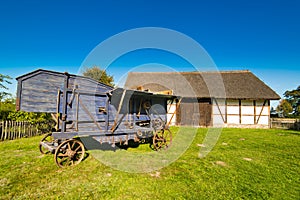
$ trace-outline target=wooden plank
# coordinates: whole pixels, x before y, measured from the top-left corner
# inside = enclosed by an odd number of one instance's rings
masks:
[[[153,92],[155,94],[162,94],[169,95],[173,95],[173,90],[163,90],[165,91]]]
[[[5,124],[3,120],[2,123],[1,137],[2,142],[4,140],[4,136],[5,132],[4,134],[5,128]]]
[[[5,121],[5,133],[4,136],[5,134],[4,139],[5,141],[8,137],[8,121]]]
[[[14,138],[18,138],[17,135],[16,126],[16,122],[14,120],[13,124]]]
[[[21,133],[20,122],[17,123],[18,127],[18,137],[21,138]]]
[[[99,130],[103,130],[102,129],[97,122],[94,117],[88,110],[85,106],[81,101],[79,97],[79,102],[81,107],[82,106],[84,110],[90,117],[97,126]]]
[[[240,125],[242,121],[241,116],[241,99],[239,99],[239,123]]]
[[[228,116],[227,107],[227,99],[225,99],[225,122],[227,125],[227,114]]]
[[[199,111],[200,115],[199,126],[203,126],[207,127],[211,125],[212,106],[210,103],[211,102],[200,102],[199,105]],[[222,116],[223,122],[224,120]]]
[[[270,120],[270,100],[268,100],[268,118],[269,128],[271,128],[271,126],[270,123],[271,125]]]
[[[254,112],[254,124],[257,124],[256,119],[256,100],[253,100]]]
[[[117,125],[120,112],[123,105],[124,97],[125,99],[126,90],[124,89],[120,100],[117,112],[115,116],[114,124],[113,125],[111,129],[112,132],[115,131]],[[124,118],[124,115],[123,116]],[[121,118],[122,120],[122,117]]]

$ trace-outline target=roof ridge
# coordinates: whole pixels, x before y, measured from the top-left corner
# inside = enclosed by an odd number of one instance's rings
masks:
[[[176,73],[181,74],[191,74],[212,73],[248,73],[252,71],[248,70],[223,70],[225,71],[219,70],[221,71],[190,71],[186,72],[188,71],[180,72],[182,71],[174,72],[176,71],[172,72],[129,72],[129,74],[178,74]]]

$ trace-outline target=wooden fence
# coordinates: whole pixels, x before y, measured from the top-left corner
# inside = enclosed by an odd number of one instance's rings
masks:
[[[299,132],[300,128],[300,119],[296,119],[282,118],[271,118],[271,128],[286,129],[294,130],[298,130]]]
[[[30,137],[42,134],[42,133],[38,128],[38,126],[35,126],[28,122],[24,122],[6,121],[0,121],[0,137],[1,141],[6,140],[12,140],[14,139],[26,137]]]

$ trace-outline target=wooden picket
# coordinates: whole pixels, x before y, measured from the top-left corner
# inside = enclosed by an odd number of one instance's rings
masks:
[[[25,137],[30,137],[43,134],[37,127],[37,126],[32,125],[31,123],[22,121],[23,122],[9,121],[0,121],[0,139],[1,141],[6,140],[12,140]]]

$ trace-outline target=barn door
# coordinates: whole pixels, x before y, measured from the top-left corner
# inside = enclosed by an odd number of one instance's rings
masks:
[[[194,99],[183,99],[181,103],[177,112],[177,117],[176,115],[177,123],[178,125],[189,126],[199,126],[206,127],[211,126],[212,119],[211,114],[212,116],[212,109],[211,100],[209,99],[198,99],[200,100]]]
[[[181,102],[177,111],[177,117],[176,115],[177,123],[178,125],[187,126],[198,126],[199,122],[199,113],[198,100],[193,98],[184,98]]]
[[[200,115],[199,126],[204,126],[206,127],[211,126],[211,118],[212,110],[212,106],[210,102],[199,102],[199,111]]]
[[[189,126],[193,125],[193,121],[192,118],[194,111],[194,107],[193,103],[183,102],[182,102],[179,107],[179,109],[177,113],[176,120],[177,118],[177,124],[179,124],[183,126]]]

